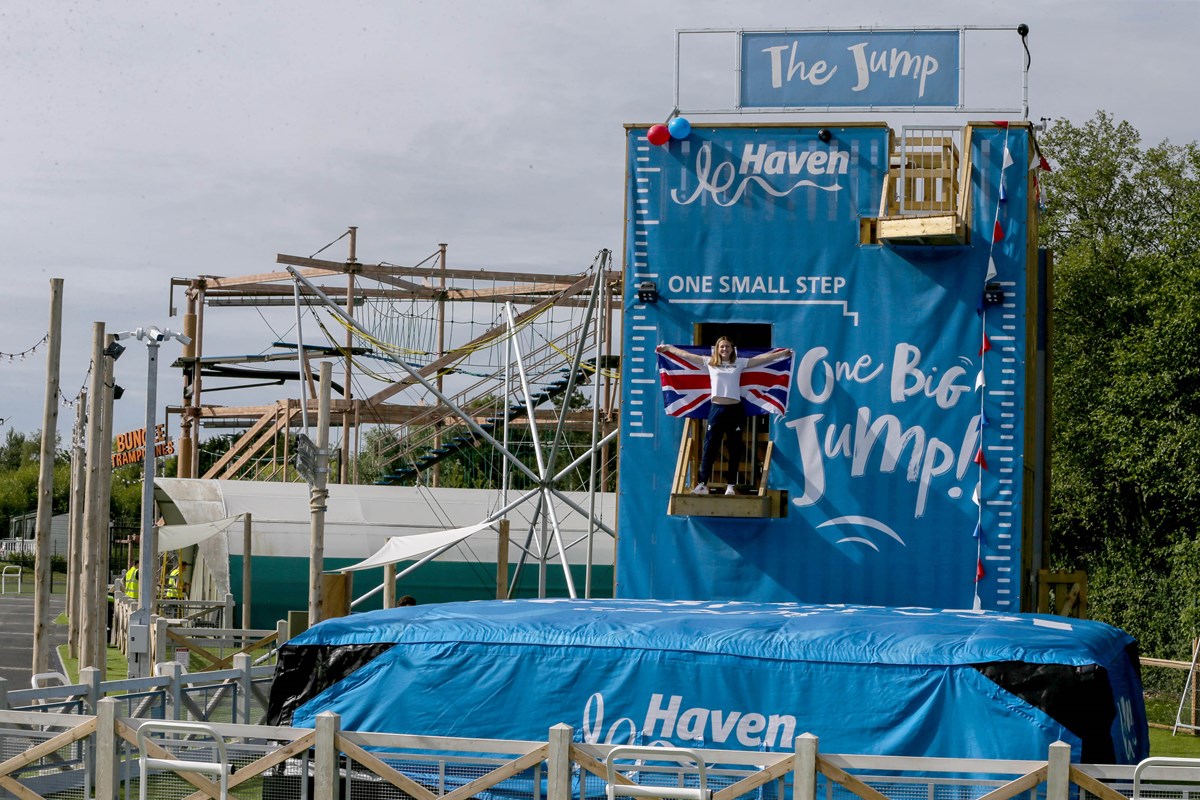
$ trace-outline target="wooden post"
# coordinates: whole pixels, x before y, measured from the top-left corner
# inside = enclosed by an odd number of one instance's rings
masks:
[[[341,451],[342,455],[339,466],[339,482],[345,484],[349,482],[349,467],[351,456],[351,401],[353,397],[353,362],[351,352],[354,341],[354,329],[347,325],[345,341],[343,398],[346,402],[341,417],[341,428],[342,434]],[[346,313],[352,320],[354,316],[354,303],[356,267],[349,266],[356,264],[356,248],[357,226],[349,226],[349,249],[347,275]]]
[[[202,376],[198,361],[203,357],[204,311],[206,292],[206,281],[198,280],[193,283],[196,300],[196,316],[194,336],[190,335],[193,340],[193,354],[197,361],[197,367],[193,377],[190,420],[193,427],[193,439],[196,445],[193,449],[192,458],[191,476],[200,477],[199,464],[200,449],[199,440],[202,381]]]
[[[98,800],[109,800],[117,797],[118,764],[120,760],[119,740],[116,733],[116,713],[118,700],[112,698],[103,698],[96,705],[97,726],[96,731],[94,797]]]
[[[80,599],[81,620],[79,636],[78,653],[80,668],[95,667],[97,649],[96,642],[100,637],[97,627],[98,603],[95,594],[95,581],[90,578],[97,572],[102,535],[102,513],[99,505],[101,500],[100,481],[102,450],[100,441],[102,434],[104,380],[103,353],[105,334],[103,322],[93,322],[93,337],[91,385],[89,390],[88,427],[86,462],[85,520],[82,573],[82,593]]]
[[[78,658],[78,640],[80,621],[82,569],[84,541],[85,454],[87,407],[87,392],[84,388],[75,402],[76,416],[71,448],[71,485],[69,507],[68,588],[68,644],[71,657]]]
[[[573,737],[573,727],[561,723],[549,728],[549,744],[547,756],[547,800],[571,800],[571,778],[572,774],[570,748]]]
[[[446,282],[444,276],[440,276],[438,286],[439,290],[437,312],[437,352],[439,360],[446,355],[445,330],[445,290]],[[438,418],[434,423],[434,449],[440,449],[442,442],[441,431],[442,421]],[[439,243],[439,267],[443,272],[447,267],[447,243]],[[440,484],[440,460],[433,465],[430,486],[437,488]],[[443,376],[440,370],[435,373],[435,384],[439,393],[443,393]]]
[[[99,537],[96,570],[92,576],[95,586],[95,606],[98,617],[95,644],[95,665],[102,679],[107,678],[107,639],[106,634],[108,581],[111,543],[111,497],[114,412],[114,358],[104,357],[103,362],[103,390],[101,394],[102,417],[100,435],[98,440],[100,469],[99,473],[98,524]],[[148,432],[147,456],[153,457],[153,432]],[[117,341],[114,334],[105,336],[105,344]]]
[[[51,281],[46,385],[41,435],[36,523],[36,539],[32,671],[36,674],[48,671],[49,655],[48,631],[51,582],[51,536],[53,489],[60,377],[63,279],[54,277]]]
[[[324,711],[317,714],[315,728],[316,734],[314,768],[314,786],[313,797],[318,800],[327,800],[342,796],[337,792],[338,770],[338,750],[335,739],[340,725],[340,716],[330,711]]]
[[[327,481],[329,436],[331,365],[328,361],[323,361],[320,366],[319,377],[318,416],[316,473],[310,491],[310,558],[309,617],[308,623],[310,627],[321,621],[323,604],[322,587],[325,506],[328,494],[326,486]]]
[[[383,568],[384,572],[383,579],[383,608],[387,609],[395,607],[396,603],[396,568],[394,564],[386,564]]]
[[[793,800],[816,800],[817,774],[818,737],[810,733],[805,733],[795,739],[795,754],[793,764],[793,781],[794,791]]]
[[[252,715],[254,693],[252,689],[252,673],[253,659],[249,653],[238,653],[233,655],[232,660],[233,668],[241,673],[236,680],[239,690],[239,695],[236,701],[236,710],[240,711],[241,723],[247,725],[255,724]]]
[[[248,512],[243,515],[243,558],[242,581],[242,629],[247,630],[251,629],[252,589],[252,514]]]
[[[1071,750],[1069,745],[1061,741],[1057,741],[1049,745],[1048,754],[1048,767],[1046,785],[1046,800],[1068,800],[1070,787],[1069,775]]]
[[[181,409],[181,419],[177,465],[177,477],[182,478],[196,477],[192,472],[192,459],[193,449],[197,443],[194,437],[193,424],[194,417],[192,402],[201,365],[195,359],[196,347],[196,294],[189,289],[186,293],[187,308],[183,317],[183,332],[190,340],[188,344],[183,345],[182,358],[190,371],[184,385],[185,392]]]
[[[505,518],[499,521],[496,568],[496,598],[500,600],[509,599],[508,580],[510,523],[509,519]]]

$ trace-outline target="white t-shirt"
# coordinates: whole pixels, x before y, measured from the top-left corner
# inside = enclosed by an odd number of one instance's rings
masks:
[[[740,381],[741,375],[747,364],[748,360],[744,358],[736,358],[733,363],[719,366],[707,365],[710,376],[713,397],[734,400],[740,400]]]

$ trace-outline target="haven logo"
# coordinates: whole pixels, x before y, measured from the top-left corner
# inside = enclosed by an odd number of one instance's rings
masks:
[[[718,747],[743,748],[792,749],[798,720],[787,714],[767,714],[751,711],[712,709],[699,706],[685,708],[684,696],[652,694],[640,724],[630,717],[617,718],[606,728],[604,696],[597,691],[588,698],[583,711],[582,734],[584,743],[627,744],[648,742],[653,745],[674,746],[675,742],[691,743],[698,742]]]
[[[839,177],[848,174],[851,159],[848,151],[828,149],[822,145],[817,149],[778,149],[766,143],[746,143],[739,154],[732,152],[724,159],[714,163],[712,142],[706,142],[696,151],[694,168],[695,186],[670,190],[672,200],[679,205],[688,205],[703,197],[720,206],[735,205],[752,187],[776,198],[785,197],[798,189],[805,188],[832,193],[842,189]]]

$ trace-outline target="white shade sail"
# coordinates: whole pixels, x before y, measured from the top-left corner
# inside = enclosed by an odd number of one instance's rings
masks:
[[[187,524],[165,525],[158,528],[158,551],[163,552],[176,550],[196,544],[218,534],[223,533],[230,527],[241,520],[240,515],[203,523]]]
[[[335,571],[346,572],[368,569],[416,559],[449,545],[455,544],[489,527],[490,523],[485,522],[471,526],[428,533],[390,537],[382,548],[365,560]]]

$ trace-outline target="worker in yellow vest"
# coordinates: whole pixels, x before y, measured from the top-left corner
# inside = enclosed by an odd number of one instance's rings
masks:
[[[169,599],[182,599],[185,595],[184,574],[184,570],[188,565],[186,561],[180,561],[168,574],[166,597]]]
[[[123,590],[125,595],[130,599],[136,600],[138,598],[139,566],[139,561],[135,561],[125,573]]]

